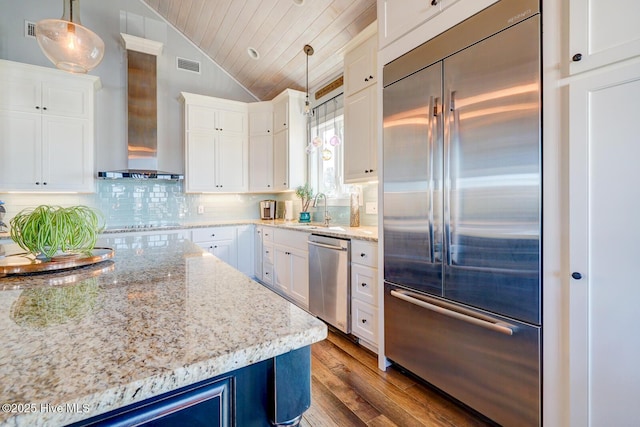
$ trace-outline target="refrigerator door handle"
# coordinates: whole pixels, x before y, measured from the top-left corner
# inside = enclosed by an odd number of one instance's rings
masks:
[[[403,290],[391,290],[390,294],[394,297],[398,298],[407,302],[440,314],[469,323],[497,332],[507,335],[513,335],[516,329],[515,326],[492,318],[488,316],[484,316],[466,309],[458,307],[454,310],[440,306],[443,305],[454,307],[452,305],[426,296]]]
[[[459,116],[455,104],[456,91],[453,90],[449,92],[449,112],[447,120],[448,137],[445,143],[444,157],[445,169],[445,207],[444,209],[446,257],[445,263],[449,266],[453,264],[451,225],[451,194],[452,189],[451,176],[451,155],[452,145],[458,137]]]
[[[429,145],[429,214],[429,242],[430,246],[429,250],[430,254],[430,262],[439,262],[441,261],[436,248],[434,225],[434,172],[435,150],[435,145],[439,127],[438,125],[441,115],[439,111],[440,97],[430,97],[433,104],[433,119],[430,120]]]

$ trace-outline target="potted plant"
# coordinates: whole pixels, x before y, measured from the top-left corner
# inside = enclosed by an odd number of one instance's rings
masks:
[[[86,206],[76,206],[65,208],[57,206],[43,205],[34,208],[28,208],[23,210],[10,220],[10,230],[11,238],[22,248],[30,252],[39,258],[48,260],[58,253],[68,253],[72,252],[83,253],[89,252],[94,248],[98,235],[104,227],[101,214],[95,210]]]
[[[299,222],[304,223],[310,222],[310,214],[308,211],[309,206],[313,197],[313,189],[306,182],[304,186],[298,186],[295,191],[296,195],[301,199],[301,209]]]

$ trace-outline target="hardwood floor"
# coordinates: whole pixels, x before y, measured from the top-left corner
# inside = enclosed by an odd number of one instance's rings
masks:
[[[310,408],[304,415],[300,425],[306,427],[390,426],[408,427],[415,426],[488,426],[493,425],[486,420],[448,399],[436,391],[392,367],[385,372],[378,370],[376,355],[339,334],[330,331],[327,339],[312,346],[312,403]]]

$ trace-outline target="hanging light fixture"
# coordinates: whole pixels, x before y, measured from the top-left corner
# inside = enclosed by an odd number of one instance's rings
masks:
[[[309,85],[308,81],[309,77],[309,56],[314,55],[314,50],[311,45],[305,45],[303,50],[306,55],[306,97],[304,109],[303,114],[308,117],[313,117],[313,110],[310,105],[309,98]]]
[[[36,23],[36,36],[38,43],[45,55],[57,68],[74,73],[85,73],[97,66],[103,59],[105,48],[103,40],[89,29],[81,25],[79,0],[63,0],[63,16],[59,19],[44,19]]]

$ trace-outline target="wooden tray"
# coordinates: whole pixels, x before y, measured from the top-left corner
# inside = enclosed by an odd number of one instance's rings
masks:
[[[81,253],[77,254],[66,254],[52,257],[50,260],[46,260],[37,259],[32,253],[23,253],[10,255],[0,259],[0,277],[12,274],[28,274],[46,272],[51,272],[79,267],[97,263],[113,258],[115,252],[110,248],[100,248],[96,247],[88,254]]]

